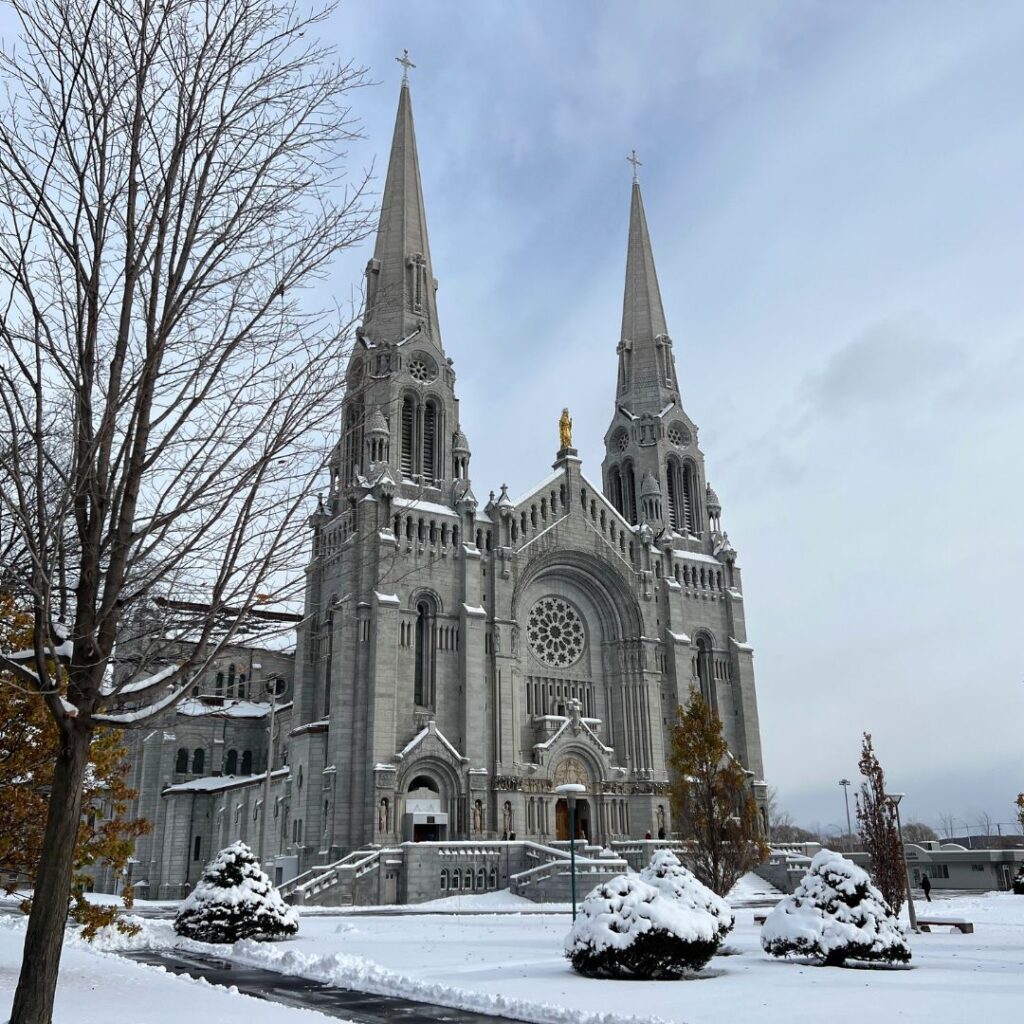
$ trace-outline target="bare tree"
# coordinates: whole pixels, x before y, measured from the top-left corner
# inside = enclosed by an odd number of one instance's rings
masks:
[[[31,611],[34,627],[30,649],[0,653],[0,668],[45,703],[60,733],[41,862],[11,1020],[16,1024],[47,1024],[52,1009],[90,739],[98,725],[139,726],[180,700],[254,604],[284,595],[303,556],[308,497],[338,417],[347,327],[336,311],[320,311],[307,292],[338,251],[363,239],[369,227],[362,182],[344,185],[341,147],[355,132],[346,97],[365,77],[314,41],[327,9],[305,14],[268,0],[11,0],[22,31],[19,49],[0,53],[7,102],[0,114],[0,547],[0,573]],[[188,623],[171,623],[178,660],[147,680],[115,677],[108,671],[123,622],[137,620],[159,594],[194,601],[198,610]]]
[[[918,843],[924,841],[938,841],[938,836],[934,829],[922,822],[909,821],[903,824],[903,834],[905,842],[912,843]]]
[[[952,840],[955,833],[956,823],[956,819],[953,814],[948,812],[940,814],[939,819],[940,825],[940,829],[947,841]]]
[[[988,837],[993,834],[995,823],[990,813],[986,811],[978,815],[977,824],[981,835]]]
[[[895,805],[885,792],[884,772],[874,752],[870,734],[864,733],[859,767],[864,780],[856,800],[859,829],[866,849],[870,855],[876,884],[897,915],[905,899],[906,868],[897,822]]]

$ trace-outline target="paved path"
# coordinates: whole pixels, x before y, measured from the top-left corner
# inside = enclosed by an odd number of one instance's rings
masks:
[[[176,950],[166,951],[127,951],[121,955],[135,961],[163,967],[170,973],[205,979],[210,984],[236,987],[241,993],[284,1005],[313,1010],[328,1016],[364,1024],[435,1024],[440,1021],[455,1024],[491,1024],[514,1020],[420,1002],[344,989],[286,974],[234,964],[229,961]]]

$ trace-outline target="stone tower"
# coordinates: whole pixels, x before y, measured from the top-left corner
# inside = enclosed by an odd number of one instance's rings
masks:
[[[401,495],[446,502],[458,499],[467,488],[470,450],[459,428],[454,369],[442,345],[436,302],[437,281],[433,273],[408,80],[402,82],[374,252],[366,268],[366,308],[348,368],[342,436],[332,458],[332,501],[341,500],[385,475]]]
[[[708,528],[704,484],[704,459],[697,442],[697,428],[682,407],[671,338],[667,328],[639,182],[633,179],[621,335],[617,350],[619,358],[614,415],[605,436],[606,455],[603,464],[604,493],[631,524],[648,523],[657,533],[663,529],[700,538]]]

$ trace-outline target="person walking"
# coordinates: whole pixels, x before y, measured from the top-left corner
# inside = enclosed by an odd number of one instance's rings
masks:
[[[931,902],[930,892],[931,890],[931,882],[928,875],[924,874],[922,879],[921,886],[927,901]]]

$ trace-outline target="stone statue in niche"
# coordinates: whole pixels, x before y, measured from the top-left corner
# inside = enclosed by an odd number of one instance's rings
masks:
[[[578,734],[582,727],[582,704],[577,698],[570,698],[567,703],[567,709],[570,728],[574,734]]]
[[[483,831],[483,809],[481,800],[476,800],[474,804],[473,813],[473,829],[474,833],[479,833]]]
[[[510,801],[505,801],[503,811],[503,830],[506,837],[510,836],[514,829],[513,828],[514,825],[512,807]]]

